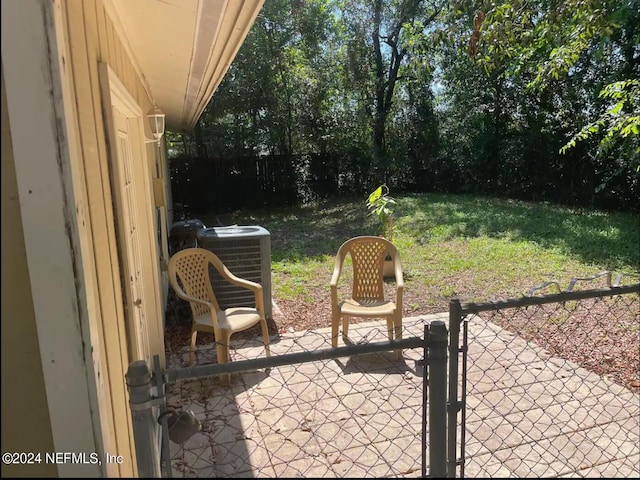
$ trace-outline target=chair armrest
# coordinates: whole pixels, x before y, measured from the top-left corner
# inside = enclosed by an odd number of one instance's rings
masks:
[[[266,316],[265,315],[264,310],[264,305],[263,290],[261,286],[262,285],[256,284],[259,288],[255,289],[254,291],[256,304],[256,308],[262,317]]]
[[[402,286],[398,286],[396,290],[396,302],[395,300],[396,307],[400,312],[401,316],[402,315],[403,303],[403,288]]]
[[[232,274],[231,273],[231,277],[227,278],[228,281],[233,284],[240,287],[257,292],[258,290],[262,290],[262,286],[259,283],[237,277]]]
[[[259,287],[261,290],[262,286],[255,282],[245,279],[238,277],[231,272],[225,265],[222,265],[222,269],[218,270],[222,277],[231,283],[237,286],[251,290],[256,291]]]
[[[209,302],[208,301],[199,299],[186,294],[184,291],[180,290],[176,290],[176,292],[179,298],[188,302],[207,306],[208,307],[213,311],[214,311],[213,305]]]
[[[245,287],[248,289],[253,291],[255,298],[256,308],[263,318],[265,316],[264,309],[264,302],[263,289],[261,285],[257,283],[250,281],[246,280],[242,280],[239,282],[231,282],[241,287]]]
[[[338,254],[335,262],[334,269],[330,283],[331,299],[332,311],[336,311],[338,308],[339,299],[338,301],[338,288],[337,288],[341,272],[343,262],[343,258]]]
[[[330,288],[331,292],[331,301],[332,309],[337,309],[339,301],[338,300],[338,295],[337,286],[332,284]]]
[[[228,278],[229,282],[242,288],[245,288],[254,292],[256,304],[256,308],[264,317],[264,301],[263,286],[255,282],[244,279],[241,279],[231,274],[231,278]]]
[[[216,267],[221,276],[230,283],[237,286],[254,292],[255,298],[256,308],[264,318],[264,302],[263,287],[259,283],[238,277],[231,272],[218,258]]]
[[[334,266],[334,268],[332,276],[330,283],[330,285],[332,288],[337,286],[341,272],[343,261],[344,258],[340,256],[340,253],[336,258]]]
[[[395,268],[396,290],[396,307],[402,316],[403,302],[403,286],[404,288],[403,273],[402,266],[399,254],[396,254],[394,261]]]
[[[403,272],[401,262],[398,254],[398,256],[395,259],[394,263],[395,269],[394,271],[397,288],[401,290],[403,287],[404,282],[403,279]]]

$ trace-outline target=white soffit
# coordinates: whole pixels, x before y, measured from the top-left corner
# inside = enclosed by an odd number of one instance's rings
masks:
[[[125,35],[124,44],[130,51],[150,90],[151,95],[165,114],[168,128],[173,130],[186,131],[193,127],[218,86],[246,36],[265,0],[106,0],[114,7],[109,9],[120,35]]]

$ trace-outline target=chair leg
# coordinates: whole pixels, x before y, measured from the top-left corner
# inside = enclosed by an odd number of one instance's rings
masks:
[[[395,339],[397,340],[401,340],[402,338],[402,317],[403,316],[399,315],[395,317]],[[396,349],[396,356],[399,361],[402,357],[402,349],[398,349],[397,351]]]
[[[217,358],[218,364],[223,364],[228,362],[229,358],[229,349],[230,335],[221,335],[220,341],[219,339],[216,344]],[[222,385],[228,385],[230,382],[230,374],[220,375],[220,380]]]
[[[387,316],[386,319],[387,324],[388,336],[389,340],[393,340],[394,338],[394,319],[391,317]]]
[[[265,319],[264,318],[259,322],[261,323],[263,340],[266,356],[269,357],[270,355],[269,337],[268,328],[267,324]]]
[[[332,330],[331,339],[332,347],[337,347],[338,331],[339,324],[340,318],[340,313],[337,311],[333,311],[332,314]]]
[[[190,347],[189,362],[189,366],[193,365],[194,361],[195,354],[195,350],[197,335],[198,331],[196,330],[192,330]]]
[[[348,331],[349,327],[350,317],[349,315],[343,315],[342,318],[342,333],[343,341],[347,339],[348,337]]]

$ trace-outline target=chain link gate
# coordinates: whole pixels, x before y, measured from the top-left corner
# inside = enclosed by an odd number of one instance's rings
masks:
[[[288,347],[282,354],[216,364],[171,368],[162,373],[157,366],[153,375],[143,362],[133,362],[126,377],[130,392],[140,476],[325,476],[443,476],[446,470],[446,420],[447,330],[444,322],[420,320],[415,327],[423,330],[420,335],[400,340],[361,343],[331,348],[317,348],[330,344],[330,337],[309,331],[292,343],[298,351]],[[389,355],[401,347],[405,359],[415,361],[414,371],[392,363]],[[227,386],[219,384],[217,377],[233,373],[234,382]],[[195,434],[190,438],[184,438],[184,432]],[[186,426],[179,426],[181,415]],[[308,346],[299,352],[301,343]],[[175,436],[181,442],[169,441]],[[271,346],[277,351],[278,343]]]
[[[558,285],[549,282],[531,290],[528,297],[485,303],[461,303],[455,299],[450,302],[450,346],[447,463],[447,477],[534,477],[572,475],[614,477],[637,477],[640,473],[640,335],[639,284],[620,286],[621,275],[612,286],[610,272],[598,276],[573,280],[565,292],[532,297],[536,290]],[[578,280],[592,281],[606,274],[607,288],[571,291]]]

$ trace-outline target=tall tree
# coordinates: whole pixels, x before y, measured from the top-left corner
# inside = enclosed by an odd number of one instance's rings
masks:
[[[490,71],[508,58],[509,74],[516,75],[527,69],[533,74],[527,88],[540,92],[549,87],[561,77],[574,75],[581,62],[586,56],[590,61],[612,66],[602,77],[607,81],[600,86],[599,97],[612,102],[594,100],[597,116],[572,137],[562,149],[563,153],[578,142],[599,134],[601,154],[617,141],[626,146],[628,155],[635,159],[640,152],[640,89],[637,84],[640,73],[640,0],[597,0],[516,0],[489,6],[482,30],[482,40],[478,42],[481,53],[479,60]]]
[[[373,102],[372,125],[373,156],[382,180],[387,180],[388,170],[387,146],[385,138],[388,119],[396,99],[397,85],[407,79],[402,74],[402,68],[407,65],[414,33],[418,30],[426,32],[431,24],[437,19],[443,8],[443,2],[428,2],[421,0],[394,0],[389,2],[381,0],[348,2],[343,15],[348,27],[369,52],[350,64],[354,76],[363,77],[363,72],[368,74],[368,80],[363,78],[363,84],[371,86],[367,96]]]

